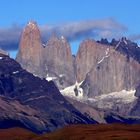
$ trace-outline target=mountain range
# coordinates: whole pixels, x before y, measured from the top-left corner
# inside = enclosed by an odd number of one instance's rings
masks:
[[[37,133],[49,132],[68,124],[83,123],[83,124],[88,123],[92,123],[90,124],[97,123],[97,122],[81,113],[70,104],[61,94],[58,89],[53,82],[53,81],[48,82],[47,80],[36,77],[32,74],[21,68],[21,67],[16,61],[12,59],[8,56],[3,54],[0,54],[0,112],[1,110],[0,119],[0,128],[7,128],[16,126],[26,128],[31,130]]]
[[[57,36],[53,33],[44,45],[43,43],[42,45],[40,32],[38,27],[35,22],[29,22],[25,27],[22,32],[21,37],[18,54],[16,60],[20,63],[23,68],[37,76],[41,78],[45,78],[50,81],[53,80],[58,88],[64,96],[72,97],[73,98],[91,104],[95,107],[104,109],[107,105],[107,108],[113,108],[113,111],[119,112],[123,112],[122,115],[131,114],[127,112],[132,109],[130,106],[136,102],[137,98],[134,94],[136,89],[140,82],[140,47],[135,43],[123,37],[118,41],[114,39],[110,42],[106,39],[101,39],[101,41],[96,41],[92,39],[87,39],[81,42],[77,54],[74,56],[72,55],[70,45],[64,36]],[[101,106],[98,99],[101,99],[101,102],[106,102]],[[121,110],[123,105],[123,111]],[[126,109],[129,107],[131,109]]]
[[[72,55],[70,44],[64,36],[57,36],[54,32],[44,44],[42,41],[40,31],[36,22],[30,20],[22,31],[16,60],[9,57],[7,52],[0,50],[0,102],[1,106],[0,123],[1,128],[7,128],[16,126],[26,128],[38,133],[50,132],[69,124],[84,124],[107,123],[113,123],[115,122],[131,124],[136,124],[140,123],[140,47],[135,43],[124,37],[118,40],[112,39],[111,43],[106,39],[101,39],[99,42],[92,39],[85,39],[80,43],[78,51],[76,55]]]

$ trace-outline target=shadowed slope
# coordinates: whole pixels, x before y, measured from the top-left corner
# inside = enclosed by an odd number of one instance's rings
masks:
[[[98,124],[96,125],[73,125],[64,127],[64,128],[52,133],[48,134],[45,135],[35,139],[33,140],[45,140],[45,138],[51,140],[139,140],[140,138],[140,125],[133,125],[115,124],[108,125],[104,124]]]

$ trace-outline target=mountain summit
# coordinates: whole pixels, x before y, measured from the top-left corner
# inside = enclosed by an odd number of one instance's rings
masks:
[[[45,44],[42,44],[41,41],[40,32],[38,27],[36,23],[34,22],[28,22],[21,35],[19,49],[16,60],[20,63],[22,67],[26,69],[28,71],[42,78],[47,78],[45,79],[49,80],[53,79],[56,84],[59,88],[63,88],[70,85],[74,84],[75,80],[74,69],[73,63],[73,59],[70,46],[66,39],[62,36],[58,38],[54,33]]]
[[[37,22],[31,21],[29,21],[25,28],[23,30],[21,36],[19,47],[19,49],[16,60],[19,62],[20,62],[21,66],[27,70],[27,71],[40,75],[41,71],[40,73],[41,61],[41,41],[40,32],[38,27],[36,23]]]
[[[64,87],[70,86],[70,85],[74,84],[74,83],[76,79],[74,71],[73,60],[73,59],[70,46],[66,39],[62,36],[61,37],[57,37],[57,36],[53,34],[48,41],[43,49],[43,54],[42,52],[43,58],[42,57],[43,65],[44,66],[45,66],[44,70],[49,77],[55,77],[55,81],[60,89]],[[44,76],[46,76],[45,74]]]
[[[124,106],[132,104],[135,100],[134,94],[137,86],[140,80],[140,49],[137,44],[124,37],[118,40],[113,39],[110,43],[107,39],[101,39],[101,41],[96,41],[92,39],[87,39],[81,42],[77,53],[75,57],[72,55],[70,46],[67,40],[63,36],[59,37],[54,34],[53,33],[45,44],[41,44],[40,34],[39,30],[37,26],[34,22],[29,22],[25,28],[22,33],[21,38],[17,60],[21,65],[24,68],[28,71],[36,75],[49,81],[54,81],[57,86],[61,91],[62,95],[73,97],[79,100],[87,100],[88,104],[90,99],[90,101],[95,101],[95,98],[103,99],[107,103],[106,98],[111,95],[112,99],[111,105],[107,104],[107,108],[110,105],[113,110],[117,111],[118,107],[112,107],[116,105],[113,98],[117,97],[118,101],[121,97],[121,102]],[[131,96],[128,102],[126,98],[127,95]],[[99,107],[105,108],[104,104]],[[126,108],[122,111],[120,106],[119,108],[123,113]],[[112,95],[117,94],[114,96]]]

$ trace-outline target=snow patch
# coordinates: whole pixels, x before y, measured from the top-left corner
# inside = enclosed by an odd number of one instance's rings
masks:
[[[126,45],[128,44],[126,40],[123,40]]]
[[[36,28],[36,27],[35,23],[34,23],[30,21],[29,21],[27,25],[28,25],[32,30]]]
[[[46,47],[46,44],[42,44],[43,47]]]
[[[83,89],[79,86],[81,85],[83,81],[79,83],[76,81],[76,83],[74,85],[67,87],[64,89],[60,91],[62,95],[67,96],[72,98],[81,99],[83,98]]]
[[[38,77],[38,75],[34,74],[32,74],[36,77]]]
[[[109,55],[106,55],[108,56],[104,56],[100,61],[99,60],[97,64],[100,64],[104,59],[109,57]]]
[[[104,60],[104,59],[109,57],[110,56],[109,53],[110,49],[108,47],[105,52],[105,56],[101,57],[103,58],[96,63],[99,64]]]
[[[46,80],[48,81],[52,81],[57,79],[57,77],[51,77],[47,74]]]
[[[137,90],[128,90],[130,91],[123,90],[118,92],[114,92],[106,94],[103,94],[99,96],[96,96],[93,98],[84,97],[83,89],[79,86],[82,84],[76,82],[75,85],[73,85],[69,87],[65,88],[65,89],[60,91],[62,95],[67,96],[78,101],[85,103],[90,103],[91,105],[100,109],[114,109],[114,107],[120,107],[124,105],[128,105],[134,102],[137,98],[136,96],[135,98],[135,91]],[[77,87],[78,95],[76,96],[75,90],[74,90],[77,85]]]
[[[61,39],[64,40],[64,36],[61,36]]]
[[[64,36],[61,36],[61,40],[64,44],[66,41],[66,40]]]
[[[13,74],[15,74],[19,73],[19,71],[14,71]]]
[[[108,55],[110,50],[108,47],[105,52],[106,55]]]
[[[131,103],[137,99],[138,98],[134,96],[136,95],[134,95],[136,90],[131,90],[129,91],[123,90],[119,92],[113,92],[108,94],[104,94],[99,96],[97,96],[94,98],[88,98],[87,100],[94,104],[96,104],[98,108],[111,108],[109,109],[113,108],[114,104],[120,104],[118,103],[122,104],[121,103],[127,104]]]
[[[119,41],[115,48],[115,50],[118,48],[121,42],[122,41]]]
[[[59,76],[60,78],[65,77],[65,74],[60,74]]]

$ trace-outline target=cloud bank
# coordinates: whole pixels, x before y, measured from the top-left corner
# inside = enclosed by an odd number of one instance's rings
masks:
[[[59,35],[64,35],[69,41],[73,41],[80,40],[84,38],[90,38],[88,37],[95,38],[107,38],[109,39],[114,37],[117,38],[121,36],[127,31],[127,27],[126,27],[120,23],[115,20],[111,18],[106,18],[108,19],[94,20],[90,20],[75,22],[68,23],[50,27],[44,26],[41,27],[41,31],[44,38],[46,34],[46,38],[53,32],[58,34]]]
[[[133,35],[129,35],[128,38],[133,41],[137,41],[140,40],[140,34],[131,34]]]
[[[39,27],[41,32],[42,39],[43,41],[47,41],[47,40],[51,34],[51,33],[55,33],[58,35],[62,35],[64,36],[71,42],[87,38],[107,38],[109,39],[114,38],[118,38],[122,36],[123,36],[124,33],[127,32],[127,27],[113,19],[114,18],[105,18],[107,19],[93,20],[89,20],[74,22],[72,22],[61,24],[54,26],[47,26],[43,25]],[[22,26],[18,25],[12,25],[11,27],[5,28],[0,28],[0,48],[2,48],[6,50],[16,50],[18,46],[20,35],[22,30]]]
[[[20,36],[22,29],[23,28],[19,25],[11,25],[11,27],[4,28],[0,28],[0,48],[1,48],[5,50],[15,50],[17,49]]]

